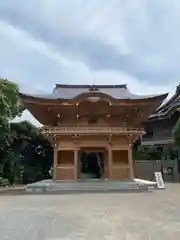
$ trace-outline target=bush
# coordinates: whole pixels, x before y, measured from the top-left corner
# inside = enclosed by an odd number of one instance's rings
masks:
[[[5,178],[0,177],[0,187],[5,187],[10,185],[9,180]]]

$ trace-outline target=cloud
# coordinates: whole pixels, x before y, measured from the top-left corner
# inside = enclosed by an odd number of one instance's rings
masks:
[[[162,83],[174,80],[179,77],[179,61],[180,56],[177,50],[180,38],[180,31],[177,22],[180,21],[178,11],[180,4],[174,0],[165,1],[143,0],[134,2],[129,0],[125,1],[121,1],[113,0],[109,2],[105,2],[101,0],[81,1],[44,1],[40,0],[12,1],[5,0],[0,2],[0,15],[2,19],[10,24],[27,32],[33,37],[46,43],[53,49],[68,57],[72,60],[77,59],[84,62],[90,68],[95,71],[101,70],[105,69],[111,71],[115,70],[124,72],[137,78],[142,81],[150,81],[154,84],[158,82]]]
[[[56,0],[16,0],[12,1],[8,0],[0,0],[0,37],[1,41],[0,48],[1,55],[0,62],[0,75],[15,81],[19,84],[22,91],[33,93],[42,92],[50,92],[55,83],[107,83],[127,83],[131,91],[140,94],[158,93],[168,91],[172,92],[179,81],[180,73],[180,51],[179,47],[180,37],[180,30],[179,26],[180,20],[180,3],[176,0],[138,0],[134,1],[130,0],[113,0],[109,1],[99,0],[76,0],[72,1],[68,0],[64,1]]]

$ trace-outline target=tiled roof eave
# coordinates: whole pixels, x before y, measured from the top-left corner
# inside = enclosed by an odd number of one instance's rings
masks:
[[[176,109],[176,107],[180,107],[180,102],[178,103],[177,103],[173,105],[166,111],[161,113],[153,114],[149,116],[149,119],[162,119],[170,117],[173,113],[178,110],[178,111],[180,110]],[[174,109],[175,111],[173,111]]]
[[[21,93],[19,94],[20,98],[27,100],[29,99],[30,100],[45,101],[52,101],[56,102],[58,100],[67,100],[65,101],[76,99],[77,97],[67,99],[63,98],[57,97],[51,94],[52,95],[32,95]],[[129,101],[150,100],[158,100],[162,101],[166,98],[167,94],[163,94],[159,95],[150,96],[148,95],[143,96],[133,95],[131,96],[133,97],[121,98],[116,98],[109,95],[109,97],[115,101],[126,101],[131,100]],[[108,96],[107,93],[106,95]]]

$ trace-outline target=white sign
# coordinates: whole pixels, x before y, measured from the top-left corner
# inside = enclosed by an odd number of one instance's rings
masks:
[[[165,187],[164,182],[162,177],[162,173],[160,172],[155,172],[155,176],[157,185],[157,188],[162,189],[166,188]]]

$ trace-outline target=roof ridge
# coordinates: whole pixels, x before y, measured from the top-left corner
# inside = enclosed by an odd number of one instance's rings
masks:
[[[115,83],[115,85],[111,84],[112,85],[104,84],[100,85],[102,84],[57,84],[56,83],[55,88],[122,88],[127,89],[127,85],[125,84],[116,85]]]

